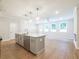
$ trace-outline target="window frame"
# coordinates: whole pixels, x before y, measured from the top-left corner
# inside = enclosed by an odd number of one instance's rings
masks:
[[[51,24],[51,32],[56,32],[57,31],[57,23],[53,23]],[[53,25],[55,25],[53,26]],[[54,27],[55,26],[55,27]]]
[[[67,22],[60,22],[59,25],[59,31],[62,32],[67,32]],[[62,28],[61,25],[64,26],[64,25],[61,24],[65,24],[65,27],[66,28]]]

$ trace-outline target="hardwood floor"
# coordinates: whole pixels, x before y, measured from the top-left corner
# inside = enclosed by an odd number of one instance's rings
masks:
[[[18,45],[16,43],[13,39],[12,41],[3,42],[2,41],[0,46],[1,52],[1,54],[0,59],[77,59],[76,56],[74,47],[73,43],[69,41],[69,42],[58,40],[46,40],[45,45],[45,52],[41,54],[36,56],[25,50],[25,49]]]

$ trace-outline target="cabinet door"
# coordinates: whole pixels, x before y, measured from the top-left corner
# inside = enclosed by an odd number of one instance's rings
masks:
[[[37,41],[38,45],[37,43],[37,51],[39,51],[43,49],[44,49],[45,45],[45,40],[44,42],[45,38],[46,37],[41,36],[43,37],[39,37]]]
[[[35,54],[41,53],[44,48],[44,43],[45,45],[44,40],[46,38],[42,37],[31,37],[30,42],[30,48],[31,52],[33,52]]]
[[[19,42],[19,35],[17,34],[15,34],[15,39],[18,44]]]
[[[23,35],[20,35],[19,38],[19,44],[22,46],[24,46],[23,39]]]
[[[30,48],[30,37],[28,36],[24,36],[24,48],[28,50],[29,52]]]
[[[23,35],[19,35],[19,44],[22,46],[24,46],[24,40],[23,42],[24,38]]]
[[[36,46],[38,46],[36,44],[37,38],[31,37],[30,42],[30,48],[31,52],[36,53],[37,52],[36,48],[37,50]]]
[[[18,41],[21,46],[21,35],[18,36]]]

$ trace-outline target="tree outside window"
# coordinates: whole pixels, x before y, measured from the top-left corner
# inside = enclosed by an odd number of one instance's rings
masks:
[[[67,23],[60,23],[60,32],[67,32]]]
[[[57,25],[56,24],[52,24],[52,27],[51,32],[56,32],[57,30]]]

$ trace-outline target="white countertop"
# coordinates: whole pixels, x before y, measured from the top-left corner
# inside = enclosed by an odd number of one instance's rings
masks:
[[[32,33],[29,34],[25,33],[15,33],[18,34],[28,36],[34,37],[38,37],[45,36],[45,34],[41,34],[40,32],[40,34]]]
[[[45,36],[45,34],[29,34],[25,36],[37,37]]]

